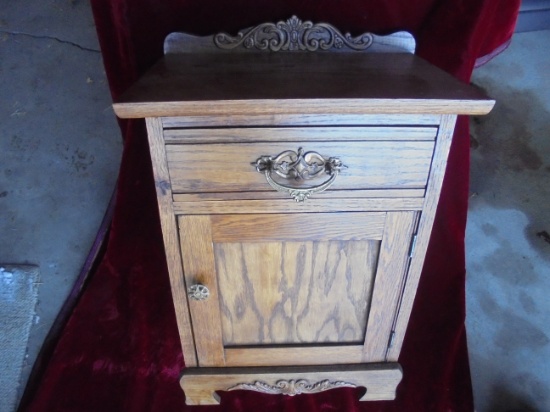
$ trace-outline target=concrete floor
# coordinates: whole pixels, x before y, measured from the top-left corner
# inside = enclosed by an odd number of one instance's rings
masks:
[[[41,276],[37,321],[31,332],[27,361],[23,367],[22,380],[24,384],[41,343],[85,260],[115,184],[121,150],[120,134],[113,115],[89,4],[79,0],[30,0],[24,3],[0,0],[0,263],[32,263],[40,266]],[[499,101],[491,116],[472,120],[472,195],[467,239],[468,271],[468,328],[476,406],[479,412],[514,411],[550,411],[549,330],[550,234],[550,97],[548,48],[550,31],[517,34],[510,49],[476,72],[474,81]]]
[[[467,261],[467,327],[476,405],[481,412],[532,411],[550,411],[550,137],[550,30],[516,34],[509,49],[489,63],[475,71],[473,81],[498,101],[493,112],[485,117],[472,119],[471,197],[466,241]]]
[[[31,331],[27,360],[23,366],[22,379],[25,383],[42,342],[81,269],[102,219],[115,184],[122,149],[120,133],[110,106],[111,102],[89,4],[79,0],[30,0],[23,3],[6,0],[0,0],[0,263],[30,263],[40,266],[40,280],[36,322]]]

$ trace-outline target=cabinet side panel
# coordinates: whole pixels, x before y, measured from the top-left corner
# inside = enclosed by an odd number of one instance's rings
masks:
[[[428,245],[441,190],[443,180],[457,116],[453,115],[444,115],[442,120],[436,142],[435,150],[427,188],[425,205],[420,218],[415,249],[412,257],[401,304],[395,327],[395,338],[392,346],[388,349],[387,361],[397,360],[403,343],[405,333],[412,309]]]
[[[214,245],[220,289],[224,346],[284,344],[333,343],[337,342],[358,343],[364,339],[367,310],[372,288],[372,282],[380,241],[367,240],[363,241],[328,241],[237,243],[219,243]]]
[[[171,287],[180,339],[182,345],[185,363],[187,367],[197,366],[197,362],[189,311],[187,303],[185,286],[181,261],[176,221],[173,210],[172,201],[172,193],[168,171],[166,164],[166,156],[163,138],[162,122],[157,118],[147,118],[146,122],[158,204],[161,225],[163,236]]]

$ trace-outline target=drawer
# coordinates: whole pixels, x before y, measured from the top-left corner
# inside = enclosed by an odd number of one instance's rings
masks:
[[[266,181],[265,174],[257,172],[254,164],[259,157],[266,155],[274,157],[287,150],[297,151],[301,147],[305,152],[314,151],[326,158],[337,156],[345,166],[328,191],[337,191],[391,189],[424,189],[426,185],[434,148],[434,140],[400,141],[395,140],[347,141],[303,141],[240,143],[179,144],[166,144],[167,163],[173,194],[194,193],[264,192],[274,191]],[[284,180],[284,185],[300,187],[317,185],[328,179],[328,175],[324,174],[316,178],[301,182]]]

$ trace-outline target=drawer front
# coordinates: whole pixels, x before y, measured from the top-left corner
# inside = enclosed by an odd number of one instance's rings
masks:
[[[266,181],[265,174],[257,172],[254,164],[259,157],[267,155],[274,157],[287,150],[297,151],[301,147],[305,152],[314,151],[326,158],[337,156],[345,166],[329,190],[404,189],[424,188],[427,182],[435,141],[357,141],[323,142],[302,141],[280,142],[197,144],[166,144],[167,162],[173,193],[269,192],[273,191]],[[330,177],[324,174],[316,178],[300,182],[293,180],[278,180],[287,186],[304,187],[318,185]]]

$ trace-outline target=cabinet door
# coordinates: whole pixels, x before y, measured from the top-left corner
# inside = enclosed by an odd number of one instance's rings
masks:
[[[186,287],[201,285],[208,289],[209,296],[201,301],[190,296],[189,303],[199,366],[313,365],[317,364],[354,363],[384,361],[409,259],[408,254],[418,212],[366,212],[362,213],[259,214],[179,216],[178,221]]]

